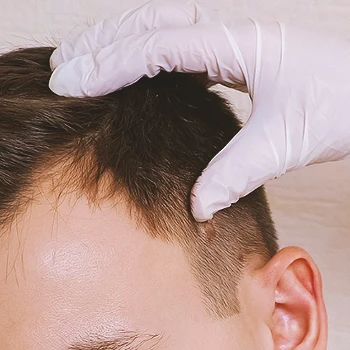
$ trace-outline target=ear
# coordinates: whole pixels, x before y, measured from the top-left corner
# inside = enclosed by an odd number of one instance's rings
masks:
[[[322,284],[320,272],[309,254],[302,249],[297,247],[289,247],[283,249],[276,254],[262,269],[265,288],[274,288],[275,303],[271,318],[270,329],[273,339],[275,350],[325,350],[327,347],[327,316],[322,293]]]

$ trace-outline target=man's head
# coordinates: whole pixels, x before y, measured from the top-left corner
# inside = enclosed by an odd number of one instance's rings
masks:
[[[299,248],[290,248],[277,253],[277,238],[263,189],[259,189],[229,208],[217,213],[211,223],[197,224],[190,214],[190,192],[195,181],[212,157],[220,151],[239,130],[238,122],[222,98],[209,91],[192,76],[176,74],[162,74],[153,79],[145,79],[121,91],[99,98],[75,99],[56,96],[48,89],[50,48],[38,48],[9,53],[0,57],[0,218],[1,222],[0,289],[0,341],[10,349],[170,349],[238,349],[297,348],[311,349],[325,337],[325,314],[322,299],[319,273],[309,256]],[[113,344],[111,339],[119,333],[124,337]],[[103,348],[97,344],[104,337],[106,341]]]

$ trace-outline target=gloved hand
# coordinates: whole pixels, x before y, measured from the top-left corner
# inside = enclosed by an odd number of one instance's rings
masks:
[[[245,86],[253,102],[252,114],[249,121],[224,149],[211,161],[193,189],[193,215],[199,221],[209,220],[215,212],[228,206],[269,180],[280,176],[286,172],[314,163],[338,160],[350,155],[350,46],[347,41],[294,28],[275,22],[263,23],[248,19],[240,21],[220,20],[205,12],[195,3],[190,1],[185,4],[173,3],[148,3],[111,20],[106,20],[86,30],[71,44],[64,41],[51,57],[51,65],[54,70],[50,83],[51,89],[59,95],[74,96],[93,96],[106,94],[136,81],[144,75],[152,77],[161,70],[187,72],[207,72],[210,81],[241,89]]]

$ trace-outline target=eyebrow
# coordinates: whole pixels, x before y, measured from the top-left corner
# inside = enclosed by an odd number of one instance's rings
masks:
[[[73,344],[69,345],[68,350],[141,350],[141,346],[143,350],[154,350],[164,335],[159,334],[149,334],[132,331],[119,330],[117,336],[110,338],[105,338],[101,336],[91,335],[84,339]]]

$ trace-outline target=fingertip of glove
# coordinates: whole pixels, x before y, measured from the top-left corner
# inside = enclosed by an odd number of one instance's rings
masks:
[[[59,47],[55,49],[51,55],[50,58],[49,62],[51,70],[54,71],[58,66],[64,62],[62,54],[60,49]]]
[[[58,66],[53,72],[50,78],[49,83],[49,88],[56,94],[60,96],[69,97],[85,97],[86,95],[82,89],[81,86],[79,74],[73,69],[69,68],[65,63]]]
[[[69,96],[65,91],[63,82],[61,80],[61,76],[59,71],[58,73],[58,66],[53,72],[50,78],[49,83],[49,87],[51,91],[60,96]]]
[[[193,216],[197,222],[205,222],[212,219],[214,214],[219,211],[230,206],[233,202],[228,190],[227,188],[214,178],[204,180],[201,176],[191,190],[191,208]]]

